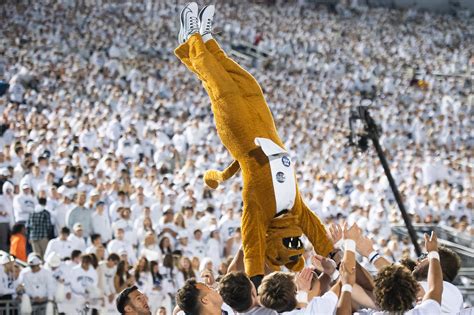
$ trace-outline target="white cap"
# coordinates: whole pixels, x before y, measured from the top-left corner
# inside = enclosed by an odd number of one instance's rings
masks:
[[[75,223],[73,226],[73,229],[74,231],[83,230],[83,228],[82,224],[78,222],[79,223]]]
[[[12,261],[13,261],[11,256],[7,254],[4,254],[0,256],[0,265],[4,265]]]
[[[30,253],[28,256],[27,261],[28,265],[33,266],[41,265],[41,260],[37,254],[35,253]]]
[[[5,168],[1,168],[0,171],[0,175],[5,176],[10,176],[10,172],[9,172],[8,168],[4,167]]]
[[[187,231],[180,231],[177,236],[178,241],[179,239],[188,238],[188,234]]]
[[[100,196],[100,192],[96,189],[95,189],[90,192],[90,196]]]
[[[59,267],[61,263],[61,259],[59,255],[55,252],[51,252],[46,259],[47,264],[51,267],[54,268]]]
[[[29,184],[27,183],[23,183],[21,187],[23,189],[27,189],[31,188]]]

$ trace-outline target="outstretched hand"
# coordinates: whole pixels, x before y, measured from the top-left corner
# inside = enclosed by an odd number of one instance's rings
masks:
[[[374,249],[374,245],[372,240],[366,236],[362,236],[362,234],[359,239],[356,243],[356,248],[359,254],[367,258]]]
[[[332,223],[329,227],[329,236],[334,244],[335,244],[340,240],[341,240],[343,236],[343,232],[341,227],[340,225],[336,223]]]
[[[361,230],[357,225],[355,222],[350,228],[349,226],[347,222],[345,222],[343,228],[343,238],[346,239],[350,239],[356,241],[360,238],[361,234]]]
[[[341,280],[342,284],[347,284],[354,285],[356,280],[356,276],[355,267],[350,268],[347,266],[346,265],[344,261],[342,261],[340,266]]]
[[[322,255],[315,254],[315,255],[311,257],[312,266],[317,267],[318,263],[322,266],[323,270],[323,274],[324,273],[331,276],[335,271],[337,266],[335,261],[329,258],[321,256]]]
[[[311,285],[313,274],[313,270],[310,268],[306,267],[297,275],[296,280],[297,287],[298,291],[303,291],[307,292],[311,289]]]
[[[438,242],[436,233],[433,231],[432,230],[430,237],[426,232],[424,235],[425,242],[425,246],[426,250],[428,253],[432,251],[438,251]]]

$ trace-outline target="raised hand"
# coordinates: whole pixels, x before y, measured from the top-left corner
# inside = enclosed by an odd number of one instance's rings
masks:
[[[354,285],[356,280],[356,276],[355,267],[349,268],[344,261],[342,261],[339,270],[341,274],[341,280],[342,284],[347,284]]]
[[[438,242],[437,237],[434,231],[432,231],[430,237],[426,232],[424,235],[425,242],[425,246],[426,250],[428,253],[432,251],[438,251]]]
[[[336,223],[332,223],[329,227],[329,235],[334,245],[335,244],[343,237],[343,231],[340,225]]]
[[[313,274],[313,270],[310,268],[306,267],[297,275],[296,279],[296,283],[298,291],[303,291],[307,292],[311,289],[311,285]]]
[[[322,266],[323,270],[323,274],[324,273],[330,276],[335,272],[337,266],[335,261],[329,258],[321,256],[322,255],[315,254],[315,255],[311,257],[311,261],[314,267],[317,267],[318,263]]]
[[[359,254],[364,255],[362,256],[368,257],[373,250],[374,250],[374,246],[373,242],[370,238],[361,235],[359,239],[357,240],[356,244],[356,248]]]
[[[345,224],[344,222],[343,233],[342,232],[344,240],[345,239],[350,239],[356,241],[360,238],[361,234],[361,231],[355,222],[350,228],[346,221],[346,223]]]

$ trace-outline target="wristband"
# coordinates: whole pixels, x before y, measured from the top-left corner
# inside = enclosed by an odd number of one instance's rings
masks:
[[[339,278],[340,274],[338,270],[334,270],[336,271],[331,275],[331,281],[335,281]]]
[[[372,264],[378,259],[381,257],[379,253],[378,252],[373,255],[372,256],[369,260],[370,263]]]
[[[428,257],[431,262],[431,259],[437,259],[439,262],[440,258],[439,253],[436,251],[432,251],[428,253]]]
[[[356,250],[356,245],[355,241],[350,239],[346,239],[344,242],[345,246],[344,247],[346,251],[352,251],[354,254]]]
[[[379,252],[377,250],[373,250],[367,257],[369,260],[369,261],[373,259],[374,256],[379,255]]]
[[[341,292],[348,292],[352,293],[352,285],[348,284],[344,284],[342,287]]]
[[[308,293],[305,291],[298,291],[296,297],[297,301],[300,303],[307,303],[308,301]]]

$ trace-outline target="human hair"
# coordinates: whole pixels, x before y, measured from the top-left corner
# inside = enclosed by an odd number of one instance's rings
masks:
[[[60,234],[65,234],[69,235],[70,234],[70,230],[67,226],[63,226],[60,231]]]
[[[107,259],[107,260],[112,261],[118,263],[120,261],[120,257],[115,253],[110,253]]]
[[[130,300],[129,297],[130,293],[131,293],[134,291],[138,290],[137,286],[133,286],[131,287],[125,288],[118,296],[116,300],[116,305],[117,309],[121,314],[125,314],[125,306],[127,306]]]
[[[219,292],[223,299],[226,304],[236,311],[242,313],[250,309],[252,305],[252,287],[253,285],[250,280],[244,272],[231,272],[222,277],[219,284]]]
[[[122,286],[124,285],[125,281],[125,280],[129,278],[129,274],[127,269],[127,265],[125,261],[121,260],[118,264],[117,266],[116,275],[118,277],[119,285]]]
[[[71,253],[71,260],[73,260],[81,256],[82,252],[79,250],[73,250]]]
[[[146,257],[142,256],[138,261],[135,266],[134,271],[134,275],[137,282],[139,281],[141,272],[149,272],[149,263]],[[144,265],[142,268],[142,261],[144,261]]]
[[[190,259],[187,257],[181,257],[180,265],[179,270],[183,274],[184,280],[187,280],[191,278],[195,278],[196,276],[195,272],[194,274],[193,266]],[[183,261],[185,261],[186,260],[189,264],[189,266],[186,270],[183,265]]]
[[[443,280],[449,282],[453,282],[457,275],[461,267],[461,261],[460,257],[457,253],[450,249],[446,247],[438,247],[438,251],[440,258],[440,262],[443,274]]]
[[[95,241],[101,237],[101,235],[96,233],[92,234],[90,237],[91,239],[91,243],[95,243],[93,242]]]
[[[400,259],[399,263],[411,271],[413,271],[414,270],[416,266],[416,262],[410,258],[406,257],[407,258]]]
[[[403,313],[409,310],[413,307],[413,304],[416,300],[416,295],[418,288],[418,283],[406,267],[397,264],[393,264],[383,267],[378,273],[374,280],[375,286],[374,290],[375,300],[377,304],[382,310],[395,313]]]
[[[201,309],[199,300],[200,292],[196,286],[197,282],[194,278],[187,280],[182,288],[177,291],[176,298],[176,302],[180,309],[186,313],[184,314],[189,314],[196,315],[200,314]]]
[[[266,307],[274,310],[280,313],[293,310],[297,305],[296,294],[297,290],[293,275],[287,272],[274,272],[264,277],[258,291],[261,304]]]
[[[12,228],[11,233],[12,235],[22,233],[22,232],[25,227],[25,225],[21,223],[16,223]]]

